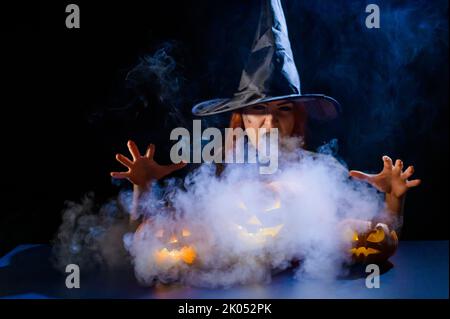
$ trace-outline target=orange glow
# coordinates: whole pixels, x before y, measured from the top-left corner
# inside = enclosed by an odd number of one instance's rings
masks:
[[[187,264],[191,264],[195,261],[196,257],[196,253],[195,249],[191,246],[186,246],[178,250],[177,249],[169,250],[166,248],[161,249],[155,253],[156,263],[160,264],[168,262],[177,262],[181,260]]]
[[[189,230],[185,229],[183,229],[182,232],[182,236],[184,237],[188,237],[192,234],[191,233]]]
[[[169,242],[171,244],[178,243],[178,240],[176,236],[174,235],[170,237]]]
[[[350,251],[351,253],[357,255],[355,256],[359,256],[362,254],[367,257],[369,255],[376,254],[380,253],[380,251],[376,249],[363,247],[357,247],[359,248],[354,248],[350,249]]]
[[[375,243],[382,242],[385,238],[385,234],[383,230],[383,229],[380,228],[376,230],[377,231],[372,233],[367,237],[367,241]]]

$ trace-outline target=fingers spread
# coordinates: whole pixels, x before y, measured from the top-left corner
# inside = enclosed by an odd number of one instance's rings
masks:
[[[138,148],[136,144],[131,140],[129,140],[127,144],[129,150],[134,160],[138,159],[140,157],[140,153]]]
[[[371,181],[372,177],[372,175],[361,172],[362,171],[351,170],[349,173],[350,176],[357,179],[367,181]]]
[[[116,160],[120,162],[122,164],[128,168],[130,168],[132,165],[133,164],[132,161],[123,155],[121,154],[117,154],[116,156]]]
[[[393,170],[396,175],[400,175],[403,168],[403,162],[399,159],[398,158],[395,162],[394,169],[395,170]]]
[[[124,179],[128,177],[128,173],[126,172],[111,172],[110,175],[114,178],[120,179]]]
[[[393,164],[392,159],[388,156],[386,155],[382,157],[384,165],[384,168],[387,169],[391,169],[393,168]]]
[[[401,175],[401,178],[405,180],[409,178],[414,172],[414,168],[413,166],[409,166]]]
[[[420,185],[421,181],[420,179],[414,179],[416,180],[407,181],[406,183],[407,187],[415,187],[419,185]]]
[[[150,144],[147,149],[145,156],[150,159],[153,159],[155,151],[155,146],[154,144]]]

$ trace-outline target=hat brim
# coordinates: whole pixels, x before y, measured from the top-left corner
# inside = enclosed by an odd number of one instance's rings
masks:
[[[293,95],[288,95],[273,97],[266,97],[244,101],[239,98],[227,98],[207,100],[197,104],[192,109],[192,113],[197,116],[205,116],[218,114],[227,112],[258,104],[284,100],[291,101],[295,103],[300,103],[305,106],[308,116],[318,120],[331,120],[336,118],[341,111],[340,104],[334,99],[328,96],[320,94],[291,94]]]

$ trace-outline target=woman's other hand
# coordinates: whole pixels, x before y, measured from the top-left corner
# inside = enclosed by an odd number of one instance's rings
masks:
[[[143,190],[148,189],[152,181],[161,179],[173,172],[186,166],[186,163],[182,162],[177,164],[163,165],[158,164],[154,159],[155,148],[155,144],[150,144],[147,149],[145,155],[141,155],[137,146],[131,139],[127,144],[129,151],[132,156],[132,160],[121,154],[116,154],[116,160],[129,169],[125,172],[112,172],[110,173],[113,178],[122,179],[127,179],[139,188]]]
[[[414,172],[414,167],[410,166],[405,170],[403,172],[403,163],[401,160],[397,159],[394,165],[391,159],[387,156],[383,156],[384,168],[379,174],[368,174],[358,171],[350,170],[349,175],[357,179],[365,181],[369,183],[380,191],[395,197],[400,198],[404,196],[409,189],[419,185],[421,181],[420,179],[408,180]]]

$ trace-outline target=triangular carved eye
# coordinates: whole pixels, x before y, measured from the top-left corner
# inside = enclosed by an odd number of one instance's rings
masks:
[[[369,242],[377,243],[382,242],[385,238],[385,233],[383,229],[381,228],[377,228],[376,231],[373,232],[368,235],[367,240]]]

